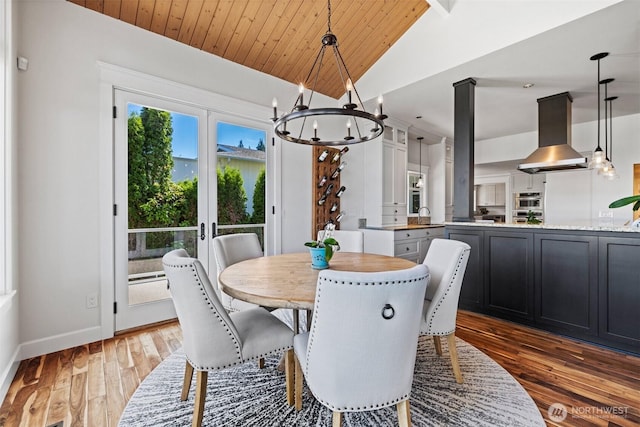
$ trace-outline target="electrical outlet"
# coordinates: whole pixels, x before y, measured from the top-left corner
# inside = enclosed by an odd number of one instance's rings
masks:
[[[97,293],[94,292],[92,293],[87,294],[86,299],[86,306],[88,309],[95,308],[98,306],[98,297]]]

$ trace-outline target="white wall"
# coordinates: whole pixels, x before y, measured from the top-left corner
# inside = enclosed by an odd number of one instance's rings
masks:
[[[599,226],[599,211],[606,211],[610,202],[633,194],[633,163],[640,163],[640,149],[638,149],[638,136],[640,132],[640,114],[617,117],[613,121],[613,162],[619,174],[619,179],[610,181],[598,176],[596,172],[591,170],[565,171],[546,173],[546,189],[545,222],[556,225],[574,225]],[[523,159],[537,147],[537,131],[489,140],[477,141],[475,145],[475,155],[476,163],[504,162]],[[589,158],[596,145],[597,131],[597,121],[572,125],[572,147]],[[622,225],[633,218],[631,206],[613,209],[614,225]]]
[[[450,13],[443,16],[434,7],[419,18],[420,25],[412,26],[374,65],[357,83],[359,91],[365,101],[370,99],[457,66],[566,23],[617,3],[622,0],[557,0],[551,1],[529,0],[449,0]],[[435,41],[428,44],[424,41]]]
[[[19,269],[20,313],[20,340],[23,346],[22,358],[32,356],[26,348],[39,348],[47,352],[57,350],[60,342],[72,343],[100,326],[100,311],[85,308],[85,295],[90,292],[102,293],[99,287],[102,242],[99,237],[100,218],[99,171],[102,167],[99,148],[100,84],[98,61],[116,65],[187,85],[264,106],[265,120],[270,117],[273,94],[294,100],[297,91],[295,86],[97,13],[62,0],[24,1],[17,2],[19,53],[29,58],[30,69],[19,75],[19,127],[18,162],[20,228]],[[283,216],[282,251],[298,250],[297,244],[307,238],[310,229],[308,148],[282,143],[282,207]]]

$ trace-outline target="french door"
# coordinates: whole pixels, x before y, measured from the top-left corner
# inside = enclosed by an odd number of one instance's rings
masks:
[[[191,105],[122,90],[115,90],[114,99],[116,108],[114,156],[115,220],[114,228],[115,266],[115,332],[176,317],[162,266],[162,256],[173,249],[184,248],[190,256],[199,258],[215,285],[217,272],[210,240],[217,235],[244,232],[255,232],[265,248],[265,222],[267,150],[268,125],[245,118],[217,113]]]
[[[205,267],[209,268],[211,227],[216,221],[216,175],[215,171],[216,157],[215,144],[209,134],[208,112],[204,109],[116,89],[114,96],[116,109],[114,158],[115,214],[115,330],[119,331],[176,317],[174,308],[162,267],[162,256],[173,249],[184,248],[190,256],[199,258]]]

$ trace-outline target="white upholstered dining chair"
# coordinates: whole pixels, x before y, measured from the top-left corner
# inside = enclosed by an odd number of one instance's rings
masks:
[[[263,308],[258,307],[228,314],[222,305],[204,269],[198,259],[190,258],[184,249],[177,249],[166,254],[163,258],[163,266],[183,334],[183,347],[187,360],[181,397],[182,401],[187,400],[194,369],[197,373],[193,421],[193,427],[199,427],[202,422],[207,386],[208,371],[220,370],[244,363],[250,360],[258,360],[271,354],[285,353],[286,398],[289,404],[293,405],[293,373],[294,359],[292,347],[293,333],[289,327]]]
[[[255,233],[238,233],[234,234],[216,236],[212,241],[213,248],[217,266],[217,273],[218,277],[224,269],[238,262],[254,258],[263,257],[263,252],[258,237]],[[223,292],[220,285],[219,281],[217,281],[220,292],[220,298],[224,307],[230,312],[239,311],[257,307],[257,305],[234,298]]]
[[[428,268],[431,276],[430,283],[426,293],[423,310],[420,329],[420,335],[432,336],[437,354],[441,356],[442,352],[440,337],[446,336],[453,370],[455,378],[458,383],[463,383],[462,373],[459,366],[455,338],[456,321],[459,297],[463,279],[470,253],[470,246],[463,242],[445,239],[433,239],[423,262]]]
[[[351,252],[364,253],[364,232],[357,230],[333,230],[330,235],[338,241],[340,247],[340,251],[347,252]],[[319,230],[317,239],[321,241],[324,231],[324,230]]]
[[[343,412],[366,411],[396,405],[401,426],[410,426],[410,412],[409,399],[413,378],[422,304],[429,279],[428,267],[420,264],[408,269],[375,273],[365,273],[324,270],[319,273],[314,306],[314,314],[309,332],[294,336],[294,349],[296,356],[295,397],[296,410],[302,408],[302,372],[312,394],[321,403],[333,411],[333,426],[340,426]]]

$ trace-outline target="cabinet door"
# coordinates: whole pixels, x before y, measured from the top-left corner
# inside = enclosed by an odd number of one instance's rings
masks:
[[[597,313],[598,247],[597,249],[598,236],[578,236],[574,234],[536,234],[535,242],[536,276],[535,293],[536,307],[535,322],[550,326],[555,330],[572,332],[574,337],[580,334],[596,335],[598,322]]]
[[[478,201],[477,206],[496,206],[495,188],[495,184],[481,184],[478,188]]]
[[[406,188],[407,183],[406,179],[407,171],[407,153],[406,146],[396,146],[394,156],[394,203],[407,206],[407,193]]]
[[[394,201],[394,178],[395,180],[394,171],[394,154],[395,148],[393,144],[387,143],[386,142],[382,144],[383,156],[382,165],[383,169],[382,178],[382,199],[383,205],[393,205]],[[373,192],[376,189],[372,189]]]
[[[609,238],[599,237],[599,316],[599,337],[628,345],[631,351],[639,352],[640,344],[640,238]]]
[[[505,184],[496,184],[495,187],[495,205],[498,206],[502,206],[506,205],[506,195]]]
[[[485,306],[487,311],[504,318],[511,318],[533,320],[533,233],[527,233],[486,231],[484,239],[485,263]]]
[[[464,229],[447,228],[445,231],[445,237],[450,239],[464,242],[470,245],[470,254],[460,293],[459,304],[459,308],[466,309],[478,312],[483,312],[483,275],[484,271],[483,260],[483,232]]]

